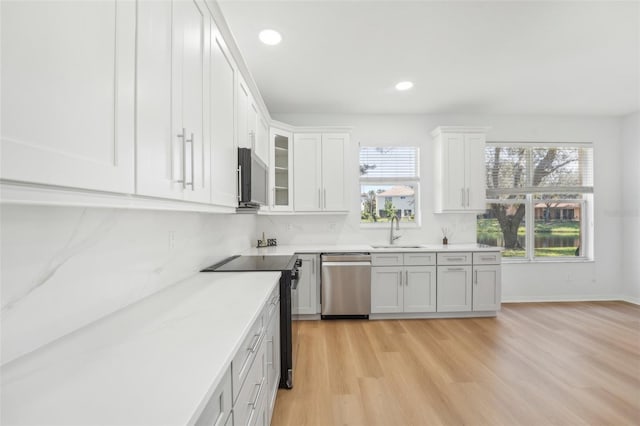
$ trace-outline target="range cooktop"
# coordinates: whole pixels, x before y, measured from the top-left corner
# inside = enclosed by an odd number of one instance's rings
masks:
[[[292,270],[296,267],[297,256],[276,255],[270,256],[254,256],[234,256],[203,269],[201,272],[231,272],[254,271],[283,271]]]

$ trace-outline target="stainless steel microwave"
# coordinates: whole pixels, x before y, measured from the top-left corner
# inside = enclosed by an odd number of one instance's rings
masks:
[[[250,148],[238,148],[238,192],[239,208],[248,209],[256,209],[263,205],[267,205],[268,171],[268,166],[259,158],[255,154]]]

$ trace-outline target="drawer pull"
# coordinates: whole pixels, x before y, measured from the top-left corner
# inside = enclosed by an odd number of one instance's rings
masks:
[[[447,268],[447,270],[452,271],[464,271],[464,268]]]
[[[455,261],[457,260],[462,261],[466,259],[463,257],[447,257],[446,259],[450,261]]]
[[[255,386],[257,389],[257,391],[254,398],[253,397],[253,401],[248,402],[247,404],[255,408],[256,405],[261,392],[262,385],[262,381],[261,383],[256,383]]]
[[[248,346],[247,350],[253,353],[256,350],[260,339],[261,333],[259,333],[254,335],[255,342],[249,347]]]
[[[494,256],[490,256],[492,257],[481,257],[482,260],[496,260],[496,257]]]

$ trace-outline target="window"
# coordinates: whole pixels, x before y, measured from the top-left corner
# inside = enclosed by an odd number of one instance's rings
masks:
[[[488,143],[485,149],[486,181],[487,185],[487,207],[485,213],[478,215],[477,238],[479,243],[501,246],[505,248],[503,257],[526,260],[563,260],[590,257],[591,227],[587,219],[593,207],[593,150],[591,144],[522,144]]]
[[[415,147],[360,147],[360,182],[361,204],[361,224],[373,226],[383,223],[388,223],[392,217],[396,216],[404,223],[419,224],[419,149]]]

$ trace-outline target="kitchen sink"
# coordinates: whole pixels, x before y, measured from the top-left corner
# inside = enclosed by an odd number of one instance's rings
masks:
[[[372,248],[400,248],[398,249],[407,248],[423,248],[423,246],[421,245],[406,245],[392,244],[394,245],[386,244],[381,244],[379,245],[371,245]]]

